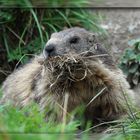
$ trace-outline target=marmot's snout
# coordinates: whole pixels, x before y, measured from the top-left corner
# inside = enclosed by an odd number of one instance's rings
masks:
[[[46,45],[44,50],[44,54],[46,58],[56,56],[57,55],[56,50],[56,45],[54,44],[50,44]]]

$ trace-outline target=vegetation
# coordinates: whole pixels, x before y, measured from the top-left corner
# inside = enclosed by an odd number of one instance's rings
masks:
[[[80,122],[72,121],[68,123],[66,127],[65,127],[63,131],[63,126],[62,124],[58,124],[49,120],[45,121],[45,117],[44,114],[39,111],[39,107],[35,104],[33,104],[31,105],[26,107],[21,109],[22,108],[16,108],[8,106],[0,108],[1,118],[2,119],[0,122],[2,123],[4,122],[5,127],[1,127],[0,130],[1,131],[15,133],[15,132],[22,133],[53,133],[60,133],[61,131],[66,132],[74,132],[80,124]]]
[[[17,108],[11,107],[7,105],[3,106],[0,107],[0,139],[5,140],[5,139],[12,140],[19,140],[27,138],[32,140],[36,139],[43,140],[47,138],[54,140],[63,139],[61,140],[66,140],[73,139],[77,137],[81,137],[82,140],[87,140],[85,139],[93,138],[103,140],[115,140],[119,139],[124,140],[139,140],[140,138],[140,121],[137,117],[137,119],[133,118],[134,116],[129,115],[131,116],[129,118],[120,120],[121,121],[104,122],[98,125],[96,125],[92,126],[88,124],[86,128],[78,132],[78,128],[81,124],[82,120],[71,120],[65,127],[63,123],[56,123],[49,120],[44,120],[44,114],[39,111],[39,109],[38,105],[34,104],[30,105],[25,108]],[[98,133],[91,133],[95,131],[97,131],[99,127],[104,125],[105,124],[106,124],[108,128],[104,134],[102,133],[96,134]],[[140,114],[138,111],[137,116],[140,116]]]
[[[15,7],[20,6],[18,7],[23,8],[27,7],[25,8],[36,7],[40,7],[38,6],[43,7],[51,8],[54,7],[80,7],[85,6],[90,4],[90,2],[85,0],[70,0],[72,1],[68,0],[67,1],[61,0],[44,0],[38,1],[34,0],[30,1],[32,0],[28,1],[30,0],[9,0],[11,1],[7,0],[1,0],[0,3],[1,7],[10,7],[14,6]]]
[[[140,83],[140,40],[138,39],[136,40],[131,40],[129,43],[130,46],[135,46],[132,48],[128,48],[125,52],[121,59],[120,67],[124,72],[125,73],[130,84],[132,88]]]

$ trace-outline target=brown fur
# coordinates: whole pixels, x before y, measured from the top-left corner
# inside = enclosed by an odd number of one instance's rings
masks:
[[[2,89],[4,94],[0,103],[11,102],[16,106],[25,106],[33,101],[37,102],[40,106],[41,110],[49,109],[56,113],[56,120],[62,120],[62,116],[64,115],[64,104],[66,95],[68,95],[68,99],[67,108],[66,112],[70,113],[72,111],[77,107],[82,104],[86,105],[85,114],[86,119],[95,120],[103,120],[105,121],[117,119],[128,112],[127,108],[126,100],[130,99],[133,103],[133,92],[129,89],[129,85],[126,80],[121,70],[116,67],[112,62],[112,58],[110,57],[104,60],[100,57],[92,58],[77,57],[69,55],[63,60],[62,58],[58,57],[46,61],[43,57],[37,57],[23,67],[17,70],[10,75],[6,80],[3,85]],[[77,68],[71,72],[67,70],[70,61],[70,66],[77,66],[78,63],[82,63],[79,69]],[[93,98],[102,91],[102,93],[96,98],[92,101]],[[57,64],[58,69],[53,64]],[[108,59],[108,62],[104,61]]]

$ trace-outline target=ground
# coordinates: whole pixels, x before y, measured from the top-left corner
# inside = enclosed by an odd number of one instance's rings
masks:
[[[103,16],[103,19],[101,21],[101,26],[108,31],[108,35],[107,37],[103,39],[103,44],[107,45],[105,46],[109,46],[112,48],[112,52],[115,57],[115,60],[119,61],[120,55],[122,55],[125,49],[131,46],[128,45],[128,41],[131,41],[129,40],[140,38],[140,9],[101,9],[97,11]]]

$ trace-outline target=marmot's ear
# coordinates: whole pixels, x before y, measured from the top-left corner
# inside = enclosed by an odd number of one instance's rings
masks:
[[[98,43],[97,42],[96,34],[92,33],[91,32],[88,38],[88,42],[90,43],[90,45],[96,44],[94,43]]]
[[[98,35],[94,33],[90,33],[88,40],[89,45],[95,50],[98,50],[98,48],[100,45],[98,43],[97,37]]]

